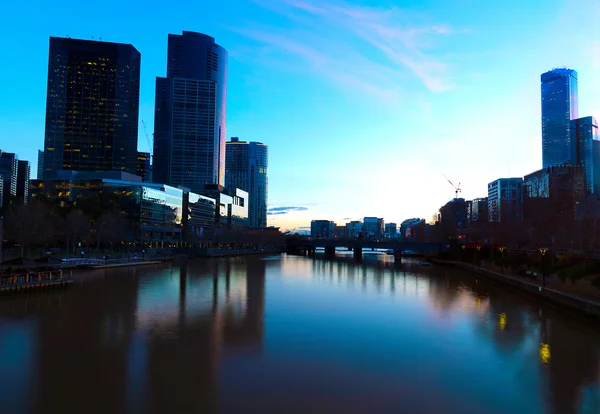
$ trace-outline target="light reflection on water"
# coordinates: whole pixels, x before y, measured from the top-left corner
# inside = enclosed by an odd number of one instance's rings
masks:
[[[338,252],[335,260],[287,256],[249,257],[193,261],[180,265],[81,273],[74,288],[0,300],[0,397],[3,412],[119,413],[258,412],[264,413],[323,412],[366,413],[393,412],[472,413],[600,413],[599,337],[597,325],[453,269],[420,266],[417,259],[406,259],[398,266],[391,255],[365,252],[363,263],[355,263],[350,252]]]

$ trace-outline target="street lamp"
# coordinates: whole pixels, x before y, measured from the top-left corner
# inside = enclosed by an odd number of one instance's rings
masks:
[[[503,269],[504,259],[504,254],[505,248],[506,247],[502,246],[498,248],[501,254],[501,262],[500,260],[501,266],[501,272],[503,275],[504,271]]]
[[[462,248],[461,261],[465,262],[463,261],[465,261],[464,256],[465,251],[466,247],[467,246],[463,244],[461,247]]]
[[[480,255],[481,247],[483,246],[477,245],[476,248],[478,253],[477,258],[477,263],[480,268],[481,266],[481,253]]]
[[[539,251],[541,253],[542,257],[541,263],[542,265],[542,287],[545,287],[546,285],[545,281],[546,275],[546,270],[545,257],[549,249],[547,248],[540,248]]]

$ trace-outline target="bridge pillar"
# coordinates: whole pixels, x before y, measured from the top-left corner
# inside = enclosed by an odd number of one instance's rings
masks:
[[[402,259],[402,250],[398,249],[395,249],[394,252],[394,259],[396,263],[401,263]]]
[[[326,246],[325,248],[325,252],[326,256],[331,257],[335,257],[335,246]]]
[[[360,247],[354,247],[353,251],[353,255],[355,260],[362,260],[362,248]]]

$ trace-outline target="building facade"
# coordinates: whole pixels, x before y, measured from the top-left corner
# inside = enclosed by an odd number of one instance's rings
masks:
[[[488,221],[497,223],[523,219],[523,178],[501,178],[488,184]]]
[[[20,160],[18,161],[17,176],[17,182],[16,195],[19,200],[25,204],[27,204],[29,198],[30,176],[30,165],[29,161]]]
[[[345,234],[347,238],[352,239],[358,239],[362,230],[362,222],[358,221],[351,221],[351,222],[345,224],[346,230]]]
[[[426,239],[426,223],[424,219],[420,218],[414,218],[405,220],[401,223],[400,230],[400,235],[401,239],[406,239],[411,240],[422,241]]]
[[[572,156],[572,141],[570,136],[571,120],[578,118],[578,91],[577,72],[570,69],[562,68],[549,71],[541,75],[541,103],[542,125],[542,149],[543,167],[569,164]]]
[[[248,202],[249,196],[247,192],[237,188],[229,190],[220,185],[212,184],[207,186],[199,193],[216,201],[216,225],[220,230],[247,228],[249,226],[248,213]]]
[[[268,161],[268,149],[267,145],[257,142],[245,142],[241,141],[236,137],[232,137],[230,142],[226,142],[226,161],[225,178],[226,188],[239,188],[249,193],[249,203],[248,207],[250,227],[267,227],[268,179],[267,173]]]
[[[212,234],[216,212],[216,201],[182,189],[160,184],[146,183],[139,181],[139,177],[125,173],[82,173],[72,172],[72,174],[61,173],[59,177],[51,179],[32,180],[31,189],[33,198],[42,194],[52,203],[65,207],[92,200],[103,206],[110,205],[117,216],[125,218],[128,226],[123,237],[129,240],[139,240],[147,242],[166,242],[197,241],[197,235]],[[189,234],[189,240],[183,237]]]
[[[43,163],[43,174],[37,178],[52,178],[58,170],[92,171],[121,171],[136,174],[136,167],[141,55],[132,45],[106,42],[50,37],[45,135]]]
[[[384,231],[385,225],[383,218],[371,217],[364,217],[363,222],[362,231],[366,237],[366,238],[370,239],[379,240],[383,239],[384,235]]]
[[[335,235],[334,231],[337,223],[327,220],[311,220],[311,238],[316,239],[333,239]]]
[[[41,179],[43,174],[44,166],[44,151],[42,150],[38,150],[37,169],[37,174],[36,178]]]
[[[141,152],[137,151],[136,168],[136,175],[142,178],[142,182],[152,182],[151,177],[151,154],[147,152]]]
[[[17,154],[5,152],[0,150],[0,174],[3,178],[2,195],[3,207],[7,206],[11,197],[16,197],[17,193],[18,160]]]
[[[225,165],[227,60],[228,56],[227,51],[215,43],[214,38],[200,33],[184,31],[181,35],[169,34],[168,41],[167,76],[156,78],[153,181],[176,186],[182,185],[196,192],[202,191],[207,184],[224,185]]]
[[[488,222],[488,197],[473,199],[470,204],[469,207],[468,221],[471,223],[482,222]]]
[[[533,218],[543,213],[545,215],[571,215],[575,212],[577,205],[585,200],[586,196],[586,170],[584,166],[556,166],[542,169],[528,175],[524,177],[524,210],[528,218]]]
[[[590,116],[571,120],[571,159],[568,165],[579,166],[583,166],[585,170],[586,189],[589,194],[597,194],[600,190],[600,160],[597,153],[599,144],[598,125],[594,117]]]
[[[395,223],[385,223],[384,230],[384,235],[386,239],[395,239],[397,236],[397,224]]]

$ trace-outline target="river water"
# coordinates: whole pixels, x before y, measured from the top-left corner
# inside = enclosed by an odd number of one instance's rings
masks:
[[[396,266],[392,255],[366,254],[362,264],[354,263],[350,254],[339,254],[335,260],[281,255],[199,260],[156,266],[105,271],[88,271],[75,275],[76,283],[68,289],[0,299],[0,413],[449,413],[466,414],[521,413],[600,414],[600,331],[597,324],[456,269],[433,266],[425,267],[410,259]]]

